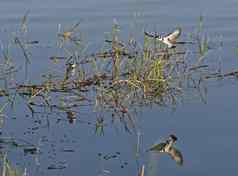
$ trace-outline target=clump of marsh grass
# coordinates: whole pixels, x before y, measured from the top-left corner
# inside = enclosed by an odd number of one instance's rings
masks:
[[[175,108],[183,99],[188,92],[192,92],[191,97],[196,90],[204,103],[206,100],[207,88],[204,81],[216,77],[223,77],[230,76],[237,77],[238,71],[236,70],[222,74],[213,74],[209,73],[209,66],[205,61],[206,55],[210,48],[207,34],[204,32],[203,17],[200,17],[198,30],[192,37],[194,43],[188,43],[192,45],[192,51],[188,51],[186,42],[182,42],[180,46],[172,49],[168,48],[160,41],[156,39],[156,35],[150,35],[143,33],[143,38],[142,45],[131,36],[123,40],[120,34],[120,26],[118,22],[114,20],[109,38],[105,39],[103,48],[92,53],[86,53],[86,44],[84,44],[79,28],[79,23],[77,23],[70,28],[62,31],[60,26],[57,35],[57,49],[61,50],[64,54],[60,55],[49,56],[50,60],[56,63],[60,63],[64,66],[60,73],[53,73],[50,69],[49,73],[42,73],[42,79],[33,84],[29,82],[20,83],[16,79],[14,84],[9,84],[8,80],[8,76],[18,71],[14,65],[14,61],[8,49],[2,49],[3,57],[3,62],[0,66],[0,77],[6,84],[0,88],[0,98],[6,98],[0,109],[0,117],[4,117],[4,112],[7,108],[6,107],[18,98],[25,104],[33,116],[38,113],[47,113],[47,119],[49,114],[57,114],[58,122],[64,118],[71,124],[75,124],[83,110],[92,111],[95,115],[95,123],[85,119],[86,124],[95,127],[95,134],[103,135],[107,126],[107,117],[111,116],[111,122],[119,121],[127,132],[138,132],[136,117],[137,109],[155,104],[159,107],[170,107]],[[28,48],[31,44],[38,43],[26,37],[27,31],[27,18],[28,14],[27,12],[22,21],[21,34],[17,34],[14,38],[15,43],[21,50],[27,68],[32,64]],[[11,164],[5,157],[4,161],[3,174],[17,175],[21,174]],[[65,166],[52,165],[47,169],[63,169]],[[25,152],[36,152],[36,147],[25,149]],[[138,175],[145,176],[144,167],[143,165]],[[137,154],[140,152],[139,143],[140,141],[138,137]],[[195,55],[190,55],[190,53],[195,53]]]
[[[115,115],[119,116],[123,124],[129,123],[124,128],[135,128],[134,118],[132,114],[133,108],[155,104],[161,106],[174,107],[181,102],[188,87],[193,90],[198,89],[205,78],[209,78],[209,75],[205,76],[208,72],[204,69],[209,69],[207,64],[202,63],[209,48],[208,43],[208,38],[203,30],[203,18],[200,16],[198,31],[192,36],[194,40],[195,44],[188,44],[193,45],[194,53],[198,51],[197,55],[190,56],[185,41],[177,47],[172,49],[167,48],[161,41],[157,39],[157,32],[153,35],[148,35],[146,32],[142,34],[143,38],[142,44],[131,36],[123,40],[120,34],[121,30],[118,22],[114,19],[110,34],[105,40],[103,48],[92,53],[86,53],[87,49],[86,45],[83,40],[79,22],[70,28],[61,30],[61,24],[57,33],[57,43],[56,47],[64,54],[60,55],[49,56],[50,61],[63,64],[63,70],[59,74],[55,73],[50,70],[49,73],[42,73],[42,80],[35,84],[25,83],[18,83],[15,79],[15,85],[10,87],[15,97],[20,97],[33,114],[39,109],[46,108],[49,110],[55,109],[65,114],[70,122],[74,122],[76,118],[79,107],[86,106],[91,106],[93,111],[97,111],[100,117],[103,117],[102,112],[111,112]],[[27,19],[28,13],[22,19],[21,32],[14,37],[15,43],[22,50],[26,65],[31,66],[30,55],[28,49],[31,39],[27,38]],[[19,71],[14,67],[14,62],[9,50],[2,50],[5,61],[4,69],[1,69],[1,75],[9,75],[8,73]],[[7,89],[1,88],[2,95],[6,96],[8,93]],[[97,129],[102,124],[97,121],[95,125]],[[73,116],[69,115],[72,111]]]
[[[120,40],[120,27],[118,23],[114,21],[112,28],[111,37],[105,40],[107,47],[102,51],[92,54],[87,57],[83,57],[78,54],[78,47],[71,51],[66,48],[70,46],[64,46],[65,42],[74,42],[75,29],[79,26],[79,22],[70,29],[63,32],[59,32],[58,35],[61,39],[61,44],[59,47],[66,51],[68,57],[61,57],[66,63],[65,74],[62,78],[54,79],[54,76],[45,76],[46,80],[37,85],[18,85],[16,88],[18,95],[27,100],[27,107],[34,113],[34,107],[43,107],[44,105],[48,107],[53,107],[63,111],[71,112],[85,101],[92,102],[81,90],[89,91],[92,86],[96,88],[96,97],[100,97],[100,101],[96,98],[95,106],[102,108],[111,108],[120,114],[128,117],[129,121],[133,121],[129,113],[131,104],[132,106],[154,102],[160,105],[166,106],[171,104],[176,105],[181,89],[177,80],[180,76],[177,71],[184,63],[184,51],[170,50],[159,44],[152,38],[145,35],[144,40],[143,48],[138,47],[136,42],[132,42],[132,40],[124,41]],[[55,102],[59,102],[53,94],[59,94],[62,92],[66,96],[71,95],[80,96],[81,101],[70,104],[62,104],[52,103],[52,98]],[[81,72],[74,77],[71,77],[71,72],[76,68]],[[105,67],[110,68],[105,70]],[[39,104],[38,102],[44,102]]]

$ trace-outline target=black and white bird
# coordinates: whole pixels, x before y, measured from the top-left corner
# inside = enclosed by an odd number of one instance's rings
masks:
[[[178,165],[183,165],[183,158],[182,154],[179,150],[174,147],[176,146],[174,146],[177,140],[177,137],[175,135],[171,134],[165,141],[158,144],[153,145],[149,150],[150,151],[156,151],[156,152],[169,154],[170,157],[174,160],[175,160]]]
[[[147,32],[145,32],[145,36],[146,35],[150,37],[156,38],[160,41],[164,43],[168,48],[172,48],[176,47],[176,44],[177,40],[180,36],[182,31],[181,28],[177,28],[177,29],[170,33],[165,35],[166,36],[162,36],[158,34],[156,34],[154,35]]]
[[[176,46],[176,42],[179,37],[180,37],[181,33],[181,28],[177,28],[176,30],[170,33],[163,37],[159,38],[160,42],[161,41],[169,47],[167,48],[174,48]]]

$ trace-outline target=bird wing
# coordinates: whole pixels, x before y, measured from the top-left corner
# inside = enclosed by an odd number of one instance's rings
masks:
[[[167,38],[169,41],[173,42],[177,42],[175,41],[180,37],[181,33],[181,28],[176,29],[175,31],[168,34],[163,38]]]
[[[174,147],[171,147],[170,151],[168,153],[171,157],[174,161],[175,160],[178,165],[182,166],[183,164],[183,157],[181,152]]]
[[[159,143],[152,146],[149,150],[150,151],[155,151],[162,152],[167,144],[168,143],[161,142],[163,143]]]

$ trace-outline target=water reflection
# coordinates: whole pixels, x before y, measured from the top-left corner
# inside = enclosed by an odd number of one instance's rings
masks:
[[[13,166],[10,161],[7,157],[7,154],[6,153],[2,153],[1,151],[0,156],[1,165],[0,174],[3,176],[25,176],[27,174],[26,169],[24,170],[22,170],[18,168]]]
[[[69,129],[79,124],[86,124],[88,128],[93,128],[96,136],[105,136],[110,129],[114,124],[121,125],[126,133],[134,135],[141,131],[137,116],[144,107],[156,106],[159,108],[168,107],[175,110],[178,104],[185,101],[186,97],[199,98],[206,103],[207,89],[206,83],[212,78],[218,78],[237,75],[237,71],[231,71],[224,74],[216,67],[217,63],[211,63],[206,60],[207,53],[212,50],[207,39],[201,26],[202,18],[200,18],[198,31],[191,35],[191,37],[184,42],[177,43],[175,47],[169,48],[155,35],[151,35],[151,32],[142,34],[144,39],[142,44],[132,36],[122,41],[120,34],[121,30],[119,23],[113,24],[110,35],[105,40],[104,46],[101,50],[91,53],[86,53],[84,44],[77,30],[79,23],[74,24],[72,29],[63,31],[59,30],[57,34],[56,48],[65,52],[61,55],[50,56],[47,63],[54,61],[56,69],[59,64],[61,66],[60,72],[55,72],[54,68],[50,68],[44,75],[41,80],[33,81],[29,80],[29,67],[38,67],[31,64],[32,58],[31,51],[33,43],[39,43],[29,38],[27,31],[27,15],[24,15],[22,24],[21,31],[13,36],[14,40],[12,44],[16,47],[20,48],[19,52],[23,54],[24,61],[23,65],[25,76],[24,81],[19,81],[18,77],[20,77],[18,63],[12,58],[8,48],[3,48],[3,53],[4,59],[1,65],[1,79],[5,83],[1,90],[1,101],[4,103],[1,109],[2,117],[6,117],[10,110],[16,109],[23,114],[31,113],[31,117],[34,121],[34,127],[28,130],[31,135],[43,133],[48,130],[49,131],[57,125],[61,125],[68,121],[71,126]],[[156,150],[167,153],[179,164],[182,165],[183,159],[181,152],[174,147],[175,136],[171,136],[166,141],[155,146]],[[46,141],[50,144],[52,151],[52,162],[47,160],[47,170],[63,170],[72,165],[56,157],[57,153],[56,148],[57,145],[55,141]],[[119,158],[120,152],[116,152],[112,154],[98,154],[100,160],[113,161]],[[38,144],[36,145],[28,146],[23,149],[25,155],[39,155]],[[59,151],[66,153],[74,153],[76,148],[70,147]],[[75,141],[71,143],[65,139],[61,139],[58,145],[67,144],[74,144]],[[128,161],[120,163],[121,168],[127,167]],[[101,174],[110,174],[110,170],[102,169]],[[140,172],[142,176],[144,171],[143,166]],[[64,131],[58,130],[57,135],[63,132]],[[94,118],[87,118],[92,115]],[[137,155],[137,160],[141,157]],[[16,147],[20,147],[18,143]],[[19,104],[15,103],[18,100]]]

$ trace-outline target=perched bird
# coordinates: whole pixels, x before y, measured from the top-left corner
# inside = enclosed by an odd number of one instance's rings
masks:
[[[153,145],[149,150],[150,151],[156,151],[160,153],[165,153],[169,154],[172,159],[175,160],[178,165],[183,165],[183,157],[181,152],[174,147],[175,144],[177,140],[177,137],[175,135],[171,134],[165,142],[162,142],[158,144]]]

